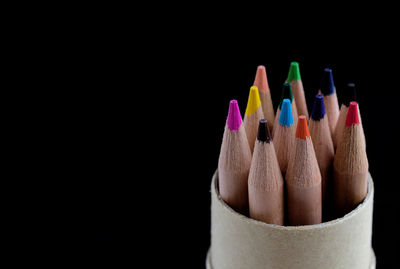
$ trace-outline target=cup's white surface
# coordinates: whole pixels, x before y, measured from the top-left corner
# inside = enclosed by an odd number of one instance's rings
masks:
[[[207,269],[266,269],[270,268],[285,269],[320,269],[324,268],[331,269],[375,269],[375,256],[371,247],[373,202],[374,188],[370,174],[368,180],[368,193],[363,203],[354,210],[342,218],[320,224],[295,227],[287,227],[268,224],[248,218],[234,211],[222,201],[218,194],[217,181],[218,172],[214,174],[211,186],[212,197],[211,236],[211,244],[206,263]]]

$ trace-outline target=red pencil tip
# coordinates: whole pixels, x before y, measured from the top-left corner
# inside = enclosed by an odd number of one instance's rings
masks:
[[[358,107],[357,102],[356,102],[352,101],[354,102],[350,102],[349,108],[346,117],[346,126],[349,127],[355,124],[360,124],[358,112]]]
[[[302,115],[298,117],[298,120],[296,132],[296,138],[305,139],[309,137],[310,137],[309,129],[308,128],[306,116]]]

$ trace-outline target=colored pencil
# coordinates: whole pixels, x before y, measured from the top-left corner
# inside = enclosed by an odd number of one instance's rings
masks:
[[[249,214],[251,218],[272,224],[283,225],[284,223],[284,184],[271,137],[268,126],[267,121],[263,119],[259,123],[259,127],[258,134],[254,149],[249,175],[248,184],[249,206]]]
[[[275,131],[276,129],[275,135],[273,138],[274,144],[279,165],[281,171],[283,175],[286,173],[291,152],[293,151],[294,145],[294,140],[296,129],[295,129],[290,100],[288,99],[284,99],[282,105],[282,109],[278,123],[275,126]]]
[[[315,98],[311,115],[310,120],[310,127],[309,129],[313,144],[318,164],[321,174],[322,197],[322,201],[323,209],[327,208],[326,207],[327,197],[331,196],[327,194],[327,189],[331,186],[330,182],[332,177],[332,167],[334,155],[334,148],[329,127],[328,119],[327,119],[325,110],[324,99],[322,95],[318,94]]]
[[[355,85],[354,83],[348,83],[346,87],[343,92],[343,101],[341,105],[340,111],[333,138],[334,145],[336,149],[340,139],[343,132],[343,128],[344,128],[349,105],[351,101],[355,101],[358,103]],[[361,129],[363,128],[362,125],[362,120],[360,112],[359,105],[358,106],[358,112]],[[363,139],[365,142],[364,132],[362,132],[363,134]]]
[[[307,119],[309,117],[305,96],[303,84],[301,79],[299,67],[299,63],[297,62],[291,62],[288,76],[287,81],[291,83],[291,85],[295,101],[296,101],[297,110],[297,114],[300,115],[305,115]]]
[[[284,99],[289,99],[291,103],[291,109],[293,117],[294,123],[295,128],[296,126],[298,113],[297,115],[297,109],[295,100],[292,91],[291,84],[287,82],[286,81],[283,85],[280,101],[279,105],[277,109],[276,116],[274,120],[274,126],[277,126],[280,116],[281,109],[283,102]],[[274,129],[272,133],[273,138],[275,135],[276,129]]]
[[[222,199],[230,206],[239,213],[246,214],[248,211],[248,176],[252,158],[250,149],[243,124],[238,104],[236,100],[232,100],[230,104],[221,147],[218,164],[219,186],[219,191]]]
[[[367,184],[368,162],[365,146],[365,142],[363,139],[363,131],[360,124],[358,109],[358,104],[352,101],[349,106],[343,131],[334,159],[334,196],[337,216],[342,216],[354,209],[363,201],[367,193]]]
[[[251,152],[253,152],[255,141],[256,140],[259,121],[265,117],[263,113],[258,89],[256,86],[252,86],[250,89],[244,120],[244,125]]]
[[[324,100],[331,133],[333,136],[339,114],[339,106],[333,79],[332,70],[329,68],[325,68],[324,72],[322,77],[320,90],[321,92],[324,96]]]
[[[299,117],[296,131],[295,148],[290,160],[289,163],[286,175],[287,194],[288,220],[290,225],[307,225],[320,223],[322,220],[322,210],[321,177],[312,142],[307,124],[306,116],[302,115]]]
[[[254,86],[258,87],[262,108],[264,115],[264,119],[268,120],[267,121],[268,126],[271,132],[273,130],[273,126],[275,115],[269,86],[265,67],[261,65],[259,66],[258,66],[254,82]]]

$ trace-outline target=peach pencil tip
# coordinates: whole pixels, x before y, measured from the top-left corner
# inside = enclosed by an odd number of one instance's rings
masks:
[[[266,74],[266,70],[265,66],[261,65],[260,65],[257,67],[256,76],[253,84],[258,86],[258,90],[262,92],[267,92],[270,90],[269,87],[267,78]]]

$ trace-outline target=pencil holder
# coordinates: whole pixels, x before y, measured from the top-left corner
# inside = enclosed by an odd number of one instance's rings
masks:
[[[211,245],[206,260],[207,269],[305,269],[338,269],[374,269],[376,263],[374,253],[371,246],[374,185],[370,173],[368,177],[368,193],[363,202],[354,210],[341,218],[315,225],[299,226],[283,226],[273,225],[251,219],[232,210],[219,196],[218,183],[218,171],[213,176],[211,187],[212,202],[211,209]]]

